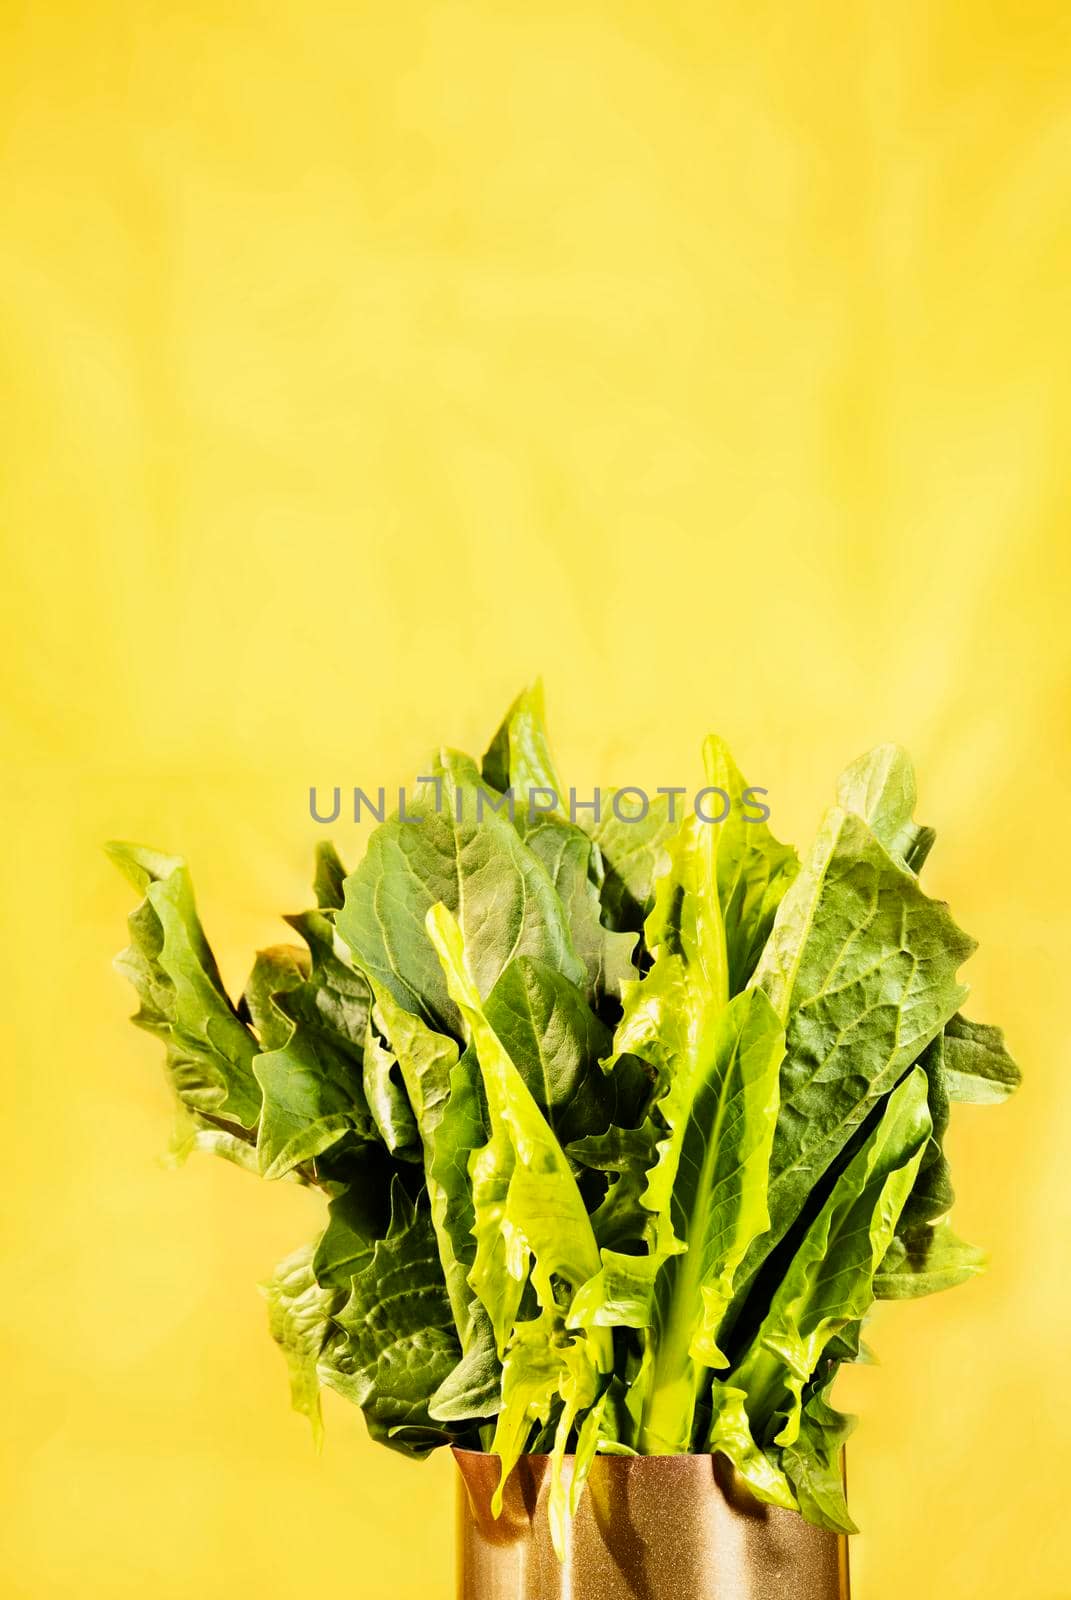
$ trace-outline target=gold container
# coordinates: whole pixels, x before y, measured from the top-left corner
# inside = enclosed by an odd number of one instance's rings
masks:
[[[552,1548],[547,1511],[551,1459],[544,1455],[522,1457],[507,1484],[502,1515],[496,1522],[489,1506],[499,1473],[498,1457],[455,1449],[460,1475],[457,1509],[457,1600],[849,1600],[847,1539],[812,1526],[795,1513],[762,1505],[738,1484],[724,1458],[701,1455],[646,1457],[597,1456],[571,1530],[563,1563]]]

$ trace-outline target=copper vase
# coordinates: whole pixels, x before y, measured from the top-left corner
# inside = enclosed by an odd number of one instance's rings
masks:
[[[494,1455],[454,1450],[460,1471],[457,1517],[458,1600],[849,1600],[847,1539],[809,1525],[798,1514],[763,1506],[738,1485],[724,1459],[707,1455],[643,1457],[597,1456],[571,1530],[564,1562],[559,1561],[552,1547],[548,1522],[549,1456],[523,1456],[507,1484],[503,1512],[497,1521],[491,1517],[490,1500],[498,1480],[499,1462]]]

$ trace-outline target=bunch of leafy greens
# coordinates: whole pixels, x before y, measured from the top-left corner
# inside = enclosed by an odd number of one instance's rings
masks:
[[[281,1264],[267,1290],[271,1329],[289,1360],[294,1403],[319,1427],[323,1384],[360,1405],[373,1438],[416,1457],[444,1443],[496,1452],[504,1480],[522,1452],[552,1454],[552,1525],[559,1544],[595,1453],[722,1452],[758,1497],[831,1529],[850,1530],[838,1458],[851,1421],[830,1406],[838,1366],[865,1353],[860,1333],[875,1298],[910,1298],[962,1282],[981,1270],[980,1254],[953,1233],[943,1140],[951,1101],[998,1102],[1019,1079],[997,1029],[965,1021],[957,970],[974,945],[917,878],[934,836],[912,820],[915,780],[903,753],[884,746],[850,766],[803,862],[741,803],[746,784],[719,738],[704,745],[706,781],[733,799],[724,821],[673,820],[667,795],[634,819],[621,804],[582,826],[527,803],[536,790],[564,793],[550,760],[538,689],[517,700],[481,764],[444,749],[407,813],[376,828],[362,863],[348,875],[329,845],[318,851],[315,909],[287,919],[302,942],[261,951],[237,1006],[225,994],[181,859],[127,844],[109,848],[145,898],[130,917],[131,945],[117,961],[141,996],[136,1022],[162,1039],[180,1112],[179,1149],[207,1148],[265,1177],[319,1186],[328,1200],[323,1234]]]

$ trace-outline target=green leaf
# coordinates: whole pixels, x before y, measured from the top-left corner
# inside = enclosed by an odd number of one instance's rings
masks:
[[[844,1489],[843,1448],[855,1425],[856,1418],[839,1413],[828,1404],[828,1385],[825,1390],[814,1393],[803,1405],[799,1437],[796,1443],[781,1450],[780,1464],[793,1489],[802,1514],[812,1524],[845,1534],[855,1534],[858,1530],[848,1511]]]
[[[340,1334],[322,1354],[319,1367],[320,1380],[362,1407],[372,1438],[410,1454],[421,1455],[450,1437],[448,1430],[436,1426],[427,1411],[430,1398],[456,1364],[460,1353],[443,1278],[428,1206],[411,1204],[397,1176],[391,1189],[391,1222],[386,1237],[375,1241],[371,1259],[352,1276],[350,1297],[334,1315]]]
[[[343,1054],[316,1047],[309,1039],[297,1034],[285,1048],[258,1056],[254,1067],[265,1098],[257,1145],[260,1173],[265,1178],[278,1179],[331,1147],[350,1131],[370,1134],[360,1081]]]
[[[172,1136],[164,1159],[167,1164],[176,1168],[182,1166],[194,1151],[215,1155],[255,1175],[259,1171],[256,1154],[255,1136],[234,1125],[213,1122],[210,1114],[205,1115],[192,1110],[180,1100],[177,1104]]]
[[[128,919],[132,944],[116,958],[116,967],[132,982],[142,1002],[134,1023],[165,1041],[170,1077],[179,1099],[194,1112],[210,1113],[248,1130],[256,1126],[262,1098],[252,1068],[258,1045],[227,996],[199,920],[185,862],[135,844],[113,842],[106,851],[145,898]]]
[[[440,1422],[491,1416],[498,1410],[501,1372],[490,1322],[468,1279],[475,1258],[474,1209],[468,1175],[468,1152],[482,1144],[486,1135],[475,1056],[468,1052],[459,1060],[457,1042],[428,1028],[420,1019],[399,1005],[386,987],[375,982],[372,1020],[389,1044],[398,1065],[421,1144],[432,1219],[445,1284],[461,1349],[461,1359],[430,1400],[429,1413]]]
[[[998,1103],[1009,1097],[1021,1083],[1021,1072],[1006,1050],[1001,1029],[990,1025],[975,1023],[958,1014],[950,1019],[945,1028],[944,1071],[947,1090],[952,1101],[980,1104]]]
[[[318,1364],[333,1331],[331,1316],[342,1300],[337,1290],[318,1284],[313,1268],[313,1247],[305,1246],[294,1252],[279,1265],[264,1291],[268,1302],[270,1332],[283,1351],[289,1369],[293,1408],[309,1418],[317,1444],[322,1440],[322,1421]]]
[[[562,790],[550,749],[547,734],[542,682],[537,681],[533,686],[522,691],[514,701],[495,735],[482,763],[482,776],[489,785],[503,793],[512,786],[523,810],[527,808],[529,792],[538,789],[552,792],[560,803]]]
[[[350,966],[335,943],[331,922],[320,912],[311,912],[288,919],[309,944],[310,968],[306,981],[273,994],[270,1003],[280,1026],[289,1029],[286,1042],[257,1056],[253,1069],[263,1092],[263,1108],[258,1135],[258,1156],[262,1176],[272,1179],[284,1176],[300,1164],[318,1157],[350,1133],[362,1140],[375,1140],[380,1134],[365,1097],[363,1049],[370,999],[366,980]]]
[[[848,1420],[828,1400],[840,1364],[869,1358],[861,1334],[875,1297],[907,1299],[966,1281],[983,1263],[948,1222],[953,1195],[944,1143],[952,1101],[1001,1101],[1020,1081],[999,1031],[961,1018],[958,969],[973,944],[918,882],[934,833],[914,820],[915,776],[903,751],[884,745],[849,766],[805,864],[775,838],[722,740],[705,741],[703,807],[603,790],[599,817],[563,790],[552,758],[538,683],[516,699],[482,763],[441,750],[408,808],[374,831],[366,857],[349,877],[330,844],[316,849],[316,910],[288,920],[305,945],[260,951],[240,1003],[232,1005],[201,929],[183,862],[130,844],[111,851],[143,895],[121,963],[142,997],[137,1021],[164,1040],[180,1110],[171,1156],[207,1148],[266,1175],[320,1186],[331,1203],[319,1243],[287,1259],[266,1291],[273,1333],[287,1355],[294,1401],[319,1434],[321,1383],[363,1407],[372,1437],[415,1457],[452,1441],[492,1448],[501,1462],[498,1496],[520,1452],[551,1453],[549,1523],[559,1554],[595,1454],[707,1450],[726,1456],[759,1498],[840,1533],[851,1529],[840,1468]]]
[[[562,1148],[486,1016],[466,958],[466,948],[458,924],[444,905],[430,911],[427,926],[443,965],[452,998],[472,1035],[485,1089],[492,1137],[471,1161],[477,1254],[470,1279],[490,1316],[503,1360],[502,1402],[493,1447],[502,1460],[500,1491],[536,1420],[547,1422],[552,1396],[561,1398],[568,1427],[557,1429],[553,1453],[552,1526],[558,1539],[562,1498],[562,1463],[569,1428],[582,1409],[595,1399],[595,1374],[612,1369],[613,1351],[609,1334],[601,1329],[575,1335],[566,1330],[563,1312],[572,1294],[600,1269],[598,1249],[580,1193]],[[543,1314],[533,1323],[516,1322],[523,1292],[529,1276]]]
[[[502,1369],[490,1320],[482,1306],[477,1302],[473,1306],[472,1317],[461,1359],[439,1386],[429,1401],[429,1413],[438,1423],[471,1422],[495,1416],[501,1408]]]
[[[927,1078],[922,1068],[914,1068],[890,1097],[877,1125],[838,1178],[830,1194],[787,1265],[760,1329],[727,1381],[746,1392],[748,1416],[756,1440],[789,1446],[798,1439],[803,1392],[832,1338],[859,1321],[874,1301],[874,1277],[889,1247],[899,1217],[915,1179],[931,1126],[927,1103]]]
[[[934,830],[914,822],[913,813],[917,798],[917,787],[913,766],[906,752],[891,743],[878,747],[859,758],[842,773],[837,786],[838,805],[866,821],[874,835],[895,860],[917,874],[929,853],[935,839]]]
[[[927,1102],[931,1121],[931,1133],[923,1154],[915,1184],[902,1213],[897,1233],[904,1233],[921,1225],[932,1223],[950,1210],[954,1199],[949,1165],[944,1154],[943,1141],[949,1124],[950,1104],[944,1067],[945,1035],[942,1031],[930,1044],[919,1058],[918,1066],[926,1073],[928,1084]]]
[[[395,999],[438,1031],[460,1033],[460,1019],[424,925],[429,909],[442,901],[460,921],[472,972],[481,996],[488,994],[509,961],[520,954],[534,955],[578,983],[586,972],[574,949],[564,909],[543,864],[525,845],[507,818],[486,806],[487,792],[469,758],[445,751],[435,764],[434,774],[442,793],[438,809],[433,784],[426,785],[410,803],[411,823],[395,818],[374,830],[364,860],[346,881],[345,902],[336,923],[359,965],[394,994]]]
[[[332,918],[318,911],[310,911],[284,919],[304,938],[310,953],[309,978],[307,984],[288,987],[275,997],[277,1006],[290,1021],[307,1025],[318,1033],[343,1041],[354,1052],[363,1048],[370,1002],[370,990],[364,975],[353,966],[348,949],[338,936]]]
[[[321,842],[316,846],[315,859],[316,863],[313,887],[317,905],[321,910],[336,910],[342,907],[346,871],[334,847],[329,842]]]
[[[810,1195],[865,1119],[950,1019],[966,991],[955,979],[958,968],[974,946],[940,903],[925,897],[912,873],[891,857],[860,816],[836,807],[828,813],[808,861],[783,900],[753,982],[765,990],[786,1027],[787,1049],[781,1077],[781,1106],[771,1159],[769,1198],[771,1229],[749,1254],[743,1270],[745,1286],[800,1213]]]
[[[603,865],[603,879],[600,890],[603,918],[609,927],[624,931],[640,932],[652,906],[656,879],[664,865],[666,848],[679,827],[680,797],[674,810],[667,795],[651,796],[647,805],[624,790],[606,789],[601,791],[599,817],[586,810],[577,810],[578,821],[595,845]]]
[[[905,1207],[876,1289],[879,1296],[899,1298],[923,1294],[961,1281],[981,1270],[981,1253],[954,1237],[947,1224],[935,1230],[934,1224],[950,1210],[954,1196],[943,1141],[948,1126],[953,1075],[949,1065],[959,1050],[967,1067],[966,1098],[975,1098],[970,1059],[974,1054],[973,1028],[957,1015],[952,1017],[919,1058],[929,1080],[928,1104],[933,1126],[914,1187]],[[904,752],[891,745],[880,747],[849,767],[838,784],[839,804],[863,817],[892,857],[917,873],[933,844],[934,832],[913,822],[916,788],[912,765]],[[1013,1083],[1018,1073],[1003,1049],[999,1030],[978,1029],[979,1075],[982,1099],[991,1097],[985,1082],[991,1069],[999,1080],[1007,1073]]]
[[[458,1062],[458,1046],[452,1038],[429,1029],[420,1019],[400,1006],[387,988],[372,979],[374,996],[371,1021],[387,1043],[391,1061],[397,1065],[408,1118],[427,1169],[427,1187],[447,1289],[454,1309],[457,1331],[461,1337],[469,1319],[471,1296],[466,1283],[467,1271],[464,1259],[465,1210],[471,1213],[465,1181],[458,1181],[456,1138],[479,1133],[481,1124],[468,1119],[448,1142],[441,1139],[443,1121],[451,1100],[451,1075]]]
[[[382,1042],[370,1016],[363,1053],[363,1082],[365,1097],[379,1133],[389,1151],[400,1160],[419,1162],[421,1145],[416,1120],[405,1089],[396,1055],[388,1045]]]
[[[984,1252],[966,1243],[955,1234],[946,1217],[933,1224],[920,1224],[894,1238],[875,1278],[875,1294],[883,1299],[905,1299],[916,1298],[956,1286],[980,1274],[985,1270],[986,1260]]]
[[[591,1224],[564,1151],[487,1018],[468,964],[467,951],[459,926],[445,906],[437,906],[429,913],[428,926],[449,981],[451,995],[472,1035],[486,1094],[491,1130],[491,1140],[471,1158],[478,1251],[471,1279],[492,1318],[501,1349],[505,1346],[516,1317],[524,1285],[530,1273],[542,1307],[555,1307],[554,1278],[576,1289],[599,1269],[599,1256]]]
[[[666,1127],[641,1200],[652,1216],[647,1264],[604,1250],[602,1273],[583,1293],[577,1314],[596,1325],[614,1314],[629,1326],[648,1328],[649,1358],[632,1396],[641,1418],[641,1450],[674,1454],[689,1447],[703,1364],[725,1364],[716,1340],[737,1267],[749,1245],[766,1227],[767,1165],[776,1116],[778,1073],[784,1045],[783,1028],[765,997],[730,996],[748,974],[796,863],[762,825],[746,822],[741,804],[745,786],[722,741],[710,738],[704,750],[708,786],[722,790],[724,819],[714,824],[689,816],[670,845],[668,870],[656,882],[654,904],[644,929],[653,964],[643,981],[626,987],[614,1054],[632,1050],[651,1064],[659,1084],[654,1116]],[[643,1283],[654,1283],[654,1303],[648,1316],[643,1313]]]
[[[710,1453],[725,1455],[755,1496],[762,1502],[791,1510],[799,1508],[794,1492],[777,1458],[779,1452],[762,1449],[755,1441],[747,1407],[748,1395],[745,1388],[715,1379],[712,1386],[712,1417],[708,1445]]]
[[[243,1000],[262,1050],[279,1048],[286,1043],[292,1031],[292,1023],[275,1002],[276,997],[301,986],[308,980],[310,968],[308,951],[297,946],[279,945],[258,951],[243,993]]]
[[[538,683],[515,700],[484,761],[483,779],[498,778],[501,791],[510,794],[512,820],[529,848],[542,861],[563,905],[577,955],[585,965],[587,994],[597,997],[604,993],[618,995],[623,982],[636,976],[631,958],[636,936],[603,925],[599,888],[603,873],[602,859],[586,832],[567,817],[563,790],[551,756],[545,725],[542,686]]]
[[[721,1015],[709,1065],[701,1074],[687,1113],[675,1168],[661,1162],[652,1175],[645,1203],[658,1214],[668,1213],[674,1237],[686,1243],[684,1253],[668,1255],[655,1281],[652,1328],[655,1351],[641,1425],[640,1450],[648,1454],[676,1454],[689,1450],[702,1366],[723,1367],[728,1361],[718,1346],[722,1317],[732,1298],[735,1274],[750,1244],[769,1224],[766,1204],[767,1170],[778,1105],[778,1074],[784,1050],[784,1032],[772,1008],[760,990],[738,995]]]
[[[745,987],[770,934],[777,908],[800,868],[794,849],[777,841],[763,820],[755,820],[746,800],[750,791],[723,740],[711,735],[703,748],[707,784],[729,798],[729,811],[722,824],[699,824],[716,834],[716,882],[724,926],[730,995],[737,993]],[[720,802],[711,802],[710,815]]]
[[[596,999],[604,994],[619,995],[623,983],[637,976],[632,954],[637,940],[634,933],[614,931],[603,925],[599,890],[594,878],[596,867],[593,844],[581,828],[557,816],[545,816],[532,823],[522,821],[523,813],[517,812],[517,827],[529,849],[543,864],[563,906],[575,950],[585,969],[585,992]]]
[[[354,1182],[329,1202],[329,1223],[318,1243],[313,1260],[314,1273],[321,1286],[350,1289],[352,1277],[370,1264],[376,1241],[386,1234],[390,1221],[389,1198],[395,1168],[383,1148],[371,1143],[360,1146],[359,1162],[354,1162]]]
[[[639,1127],[610,1126],[604,1134],[587,1136],[571,1143],[566,1150],[570,1159],[588,1170],[609,1174],[610,1181],[606,1194],[591,1216],[592,1226],[605,1263],[607,1250],[624,1252],[634,1256],[646,1247],[651,1224],[651,1213],[641,1201],[648,1188],[650,1171],[657,1158],[657,1146],[661,1130],[649,1116]]]
[[[644,1070],[634,1058],[622,1057],[608,1074],[600,1071],[599,1060],[609,1054],[613,1036],[590,1008],[581,990],[551,967],[530,957],[520,957],[509,964],[485,1001],[486,1018],[523,1079],[532,1096],[562,1144],[606,1131],[613,1121],[627,1121],[638,1112],[649,1086]]]
[[[946,1219],[954,1198],[943,1142],[949,1121],[951,1095],[976,1103],[994,1103],[1010,1093],[1018,1081],[1018,1070],[1005,1051],[999,1029],[969,1023],[957,1013],[919,1059],[929,1078],[929,1105],[933,1129],[914,1185],[876,1284],[879,1298],[914,1298],[963,1283],[985,1270],[985,1253],[959,1239]]]

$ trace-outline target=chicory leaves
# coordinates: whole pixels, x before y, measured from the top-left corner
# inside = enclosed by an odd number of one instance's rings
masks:
[[[433,756],[409,811],[381,823],[351,874],[328,845],[316,852],[315,909],[287,920],[303,942],[261,951],[237,1005],[224,990],[181,859],[125,843],[108,849],[144,898],[130,917],[130,945],[116,961],[141,998],[135,1022],[163,1040],[179,1118],[174,1150],[210,1149],[264,1176],[319,1187],[327,1205],[321,1237],[285,1259],[266,1288],[271,1331],[287,1357],[294,1403],[320,1431],[320,1390],[328,1386],[363,1408],[372,1437],[417,1458],[446,1443],[498,1453],[503,1481],[522,1452],[552,1454],[551,1528],[559,1547],[595,1453],[721,1452],[758,1497],[849,1532],[839,1456],[851,1424],[829,1401],[838,1366],[860,1356],[862,1326],[877,1299],[908,1299],[965,1281],[982,1269],[982,1254],[955,1235],[945,1137],[953,1102],[999,1103],[1019,1081],[998,1029],[965,1020],[959,969],[974,945],[918,879],[935,835],[914,820],[915,777],[904,753],[887,745],[851,764],[804,860],[775,838],[721,739],[704,744],[704,783],[730,800],[720,820],[657,800],[635,820],[618,804],[572,821],[551,755],[538,687],[519,696],[480,763],[447,749]]]

